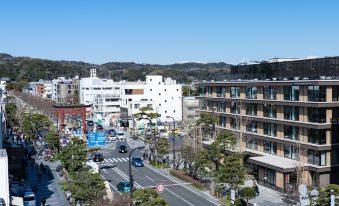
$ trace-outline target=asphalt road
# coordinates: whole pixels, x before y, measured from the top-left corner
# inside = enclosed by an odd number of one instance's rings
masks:
[[[214,201],[210,201],[203,193],[192,190],[172,180],[153,168],[146,164],[145,167],[132,167],[132,174],[134,175],[135,183],[136,188],[143,188],[147,187],[154,188],[159,183],[164,183],[166,187],[165,191],[159,194],[162,196],[173,206],[210,206],[219,205]],[[116,185],[121,181],[128,180],[128,153],[120,154],[118,150],[119,145],[123,144],[127,146],[129,150],[131,149],[126,142],[116,142],[105,148],[102,148],[101,151],[105,158],[104,162],[98,163],[100,167],[105,166],[106,168],[100,170],[101,175],[107,180],[109,181],[112,188],[115,193],[122,194],[116,190]],[[141,151],[135,151],[132,156],[137,156],[142,157]]]

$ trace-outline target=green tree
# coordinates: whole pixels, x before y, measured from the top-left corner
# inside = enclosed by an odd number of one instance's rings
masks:
[[[23,124],[23,128],[24,132],[28,135],[28,137],[34,141],[34,144],[36,144],[37,136],[39,132],[46,131],[48,130],[51,123],[48,118],[47,116],[41,114],[35,113],[33,114],[26,114],[24,117]]]
[[[65,191],[69,191],[73,194],[72,195],[76,200],[80,200],[85,202],[89,202],[89,203],[97,199],[101,199],[105,193],[105,186],[102,179],[99,174],[95,173],[95,175],[87,170],[83,169],[81,170],[80,170],[76,173],[71,173],[69,178],[67,182],[62,183],[63,190]]]
[[[189,145],[185,145],[185,146],[181,148],[181,156],[185,162],[184,167],[184,169],[187,169],[187,165],[189,169],[191,169],[192,167],[192,166],[196,152],[193,148],[193,147]]]
[[[324,188],[322,188],[319,192],[319,196],[316,202],[318,206],[319,205],[329,205],[330,201],[330,194],[332,189],[336,195],[337,194],[339,193],[339,185],[335,184],[330,184],[328,185]]]
[[[200,113],[200,117],[196,122],[196,124],[201,126],[201,135],[206,134],[208,134],[214,136],[215,129],[215,125],[217,122],[217,117],[208,112],[202,112]]]
[[[61,152],[57,155],[57,159],[61,161],[63,164],[66,170],[72,173],[78,171],[84,167],[86,158],[87,151],[86,150],[86,145],[84,141],[80,139],[74,138],[72,138],[69,144],[61,150]]]
[[[191,175],[195,178],[200,180],[209,173],[208,169],[206,169],[211,167],[211,163],[208,159],[207,157],[208,155],[207,151],[203,150],[200,150],[196,155],[193,160],[192,173]]]
[[[168,153],[169,145],[168,140],[164,138],[160,138],[157,145],[156,144],[158,154],[163,156],[164,155]]]
[[[17,107],[15,103],[8,103],[7,105],[6,103],[5,110],[7,118],[7,122],[10,127],[14,127],[18,122],[16,118]]]
[[[27,80],[23,80],[16,82],[13,86],[14,90],[18,91],[22,91],[24,87],[25,88],[26,87],[28,83]]]
[[[191,96],[191,93],[190,86],[183,86],[182,89],[182,95],[185,96]]]
[[[218,171],[215,172],[215,178],[217,182],[222,183],[226,183],[230,184],[231,188],[237,190],[238,190],[240,185],[243,184],[245,176],[245,169],[243,165],[242,158],[241,154],[235,153],[237,154],[232,154],[228,156],[225,156],[224,162],[222,166],[220,167]]]
[[[147,189],[141,189],[137,190],[134,192],[133,193],[132,199],[134,200],[134,206],[166,206],[170,205],[166,202],[166,200],[161,197],[154,189],[149,189],[149,188]]]
[[[245,199],[246,199],[246,202],[248,206],[248,202],[251,198],[252,199],[256,197],[256,192],[254,188],[250,187],[245,187],[241,189],[240,192],[240,196]]]
[[[49,131],[46,135],[45,140],[49,146],[53,151],[59,151],[59,147],[60,135],[54,131]]]

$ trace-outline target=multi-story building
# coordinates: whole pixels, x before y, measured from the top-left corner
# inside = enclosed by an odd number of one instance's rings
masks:
[[[313,80],[296,78],[291,80],[260,80],[218,81],[203,82],[199,83],[200,93],[200,112],[211,112],[219,118],[216,128],[219,132],[224,130],[234,132],[239,139],[239,150],[247,155],[245,161],[248,168],[256,177],[258,181],[279,189],[284,189],[287,184],[293,184],[300,181],[311,186],[322,186],[332,183],[339,183],[338,169],[339,165],[339,80],[323,77]],[[298,170],[302,178],[298,178]]]
[[[93,104],[92,108],[92,112],[94,116],[93,118],[104,122],[107,126],[108,125],[116,120],[119,119],[120,113],[120,107],[122,102],[120,98],[120,86],[114,83],[113,80],[107,79],[101,79],[96,76],[96,70],[91,68],[91,76],[88,78],[81,78],[80,83],[80,103],[88,105]]]
[[[119,83],[121,90],[122,107],[127,108],[128,112],[128,116],[132,116],[134,114],[139,111],[140,108],[148,106],[153,108],[153,110],[161,115],[160,120],[164,122],[170,120],[165,116],[172,116],[177,122],[182,120],[182,84],[177,84],[176,80],[169,78],[164,78],[160,75],[147,75],[145,82],[140,81],[136,82],[132,82],[122,81]]]
[[[182,112],[183,116],[182,118],[183,122],[187,122],[191,120],[195,120],[197,117],[198,116],[197,111],[199,108],[199,99],[194,96],[187,96],[182,98],[183,103],[182,104],[183,107]]]
[[[53,79],[52,82],[52,100],[59,104],[77,104],[79,101],[79,83],[80,81],[78,76],[74,77],[76,78],[71,79],[67,79],[64,77],[60,77],[57,79]]]

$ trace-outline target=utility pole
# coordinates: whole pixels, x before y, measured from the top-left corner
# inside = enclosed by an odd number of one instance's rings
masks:
[[[171,118],[173,121],[173,126],[174,124],[172,132],[173,140],[172,153],[173,151],[173,168],[174,170],[176,165],[175,162],[176,157],[175,154],[175,136],[176,138],[175,131],[176,127],[175,120],[174,118],[170,116],[166,116],[166,118]]]

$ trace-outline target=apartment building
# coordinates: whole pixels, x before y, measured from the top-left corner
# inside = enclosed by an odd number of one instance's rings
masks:
[[[71,79],[66,79],[65,77],[61,77],[52,80],[52,100],[53,100],[58,104],[77,104],[79,101],[79,86],[80,80],[78,76],[75,76],[75,77]]]
[[[183,117],[182,118],[183,122],[194,121],[198,116],[197,110],[199,109],[199,99],[194,96],[187,96],[182,98],[183,104],[182,102],[183,110],[182,108],[183,113]]]
[[[313,80],[296,78],[291,80],[278,80],[274,78],[270,80],[244,80],[215,82],[217,81],[203,82],[198,84],[200,91],[200,112],[211,112],[219,118],[216,128],[219,132],[224,131],[230,131],[238,134],[240,151],[245,154],[245,162],[249,172],[254,175],[259,182],[271,187],[283,190],[287,185],[296,183],[298,180],[310,186],[322,186],[332,183],[339,183],[338,169],[339,163],[339,80],[323,77]],[[301,173],[302,179],[298,178],[297,171]]]
[[[135,82],[122,81],[119,83],[121,90],[122,107],[126,108],[128,111],[128,116],[131,116],[139,111],[140,108],[148,106],[153,108],[153,110],[161,115],[159,119],[163,122],[170,121],[166,116],[171,116],[177,121],[182,121],[182,85],[177,83],[176,80],[169,78],[164,78],[160,75],[147,75],[145,82],[141,81]]]
[[[110,79],[102,79],[97,77],[96,73],[96,69],[91,69],[90,74],[92,75],[88,78],[81,78],[80,83],[80,103],[87,105],[92,104],[92,110],[93,118],[97,120],[103,121],[107,126],[110,123],[112,123],[120,117],[120,109],[122,102],[120,96],[120,86],[118,85]]]

